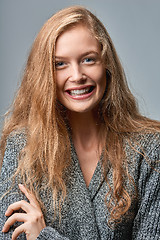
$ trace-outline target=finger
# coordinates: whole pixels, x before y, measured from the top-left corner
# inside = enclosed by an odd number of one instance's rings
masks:
[[[20,226],[15,229],[12,235],[12,240],[16,240],[19,235],[23,232],[25,232],[25,228],[24,224],[21,224]]]
[[[30,198],[29,189],[28,191],[26,187],[25,189],[25,186],[21,184],[18,185],[20,190],[24,193],[28,200],[30,200]]]
[[[13,212],[19,210],[19,209],[23,209],[25,212],[29,212],[31,208],[31,205],[27,202],[25,200],[21,200],[21,201],[16,202],[10,205],[5,213],[6,216],[10,216]]]
[[[33,206],[37,208],[39,208],[39,204],[38,201],[37,201],[35,196],[33,195],[35,194],[30,193],[28,189],[27,188],[26,189],[24,185],[20,184],[19,185],[20,190],[21,190],[25,195],[31,204]]]
[[[14,214],[10,217],[8,219],[5,223],[5,224],[2,230],[4,232],[8,232],[8,231],[10,228],[16,221],[21,222],[26,222],[27,220],[27,214],[23,213],[16,213]]]

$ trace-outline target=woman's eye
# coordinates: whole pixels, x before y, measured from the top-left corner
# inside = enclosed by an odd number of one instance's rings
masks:
[[[63,68],[65,65],[65,63],[61,61],[57,62],[55,64],[56,69],[57,68]]]
[[[83,64],[84,63],[92,64],[95,63],[96,59],[95,61],[95,58],[86,58],[83,60]]]

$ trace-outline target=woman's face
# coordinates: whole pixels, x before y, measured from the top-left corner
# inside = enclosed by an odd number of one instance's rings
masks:
[[[70,111],[82,113],[94,110],[102,98],[104,94],[106,86],[106,71],[103,65],[101,58],[101,50],[98,41],[94,38],[86,27],[82,25],[77,25],[71,29],[67,30],[58,37],[56,44],[55,60],[56,68],[57,97],[60,102]]]

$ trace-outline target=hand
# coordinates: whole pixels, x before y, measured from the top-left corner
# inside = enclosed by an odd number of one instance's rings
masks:
[[[14,203],[9,206],[5,214],[5,215],[9,217],[4,226],[2,230],[4,232],[8,232],[10,227],[17,221],[20,222],[25,222],[16,228],[12,235],[12,240],[16,240],[19,235],[23,232],[26,234],[27,240],[35,240],[38,236],[41,230],[46,227],[46,226],[43,215],[38,202],[37,201],[34,195],[29,192],[23,185],[19,184],[20,189],[25,195],[29,201],[29,203],[23,200]],[[13,213],[13,212],[18,210],[21,209],[25,211],[25,213]]]

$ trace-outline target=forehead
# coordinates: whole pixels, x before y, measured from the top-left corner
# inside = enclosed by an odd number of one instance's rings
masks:
[[[56,55],[62,53],[64,54],[70,51],[70,50],[75,51],[82,51],[85,49],[91,50],[94,51],[100,51],[100,45],[96,38],[95,37],[91,32],[85,25],[79,25],[76,25],[71,28],[68,29],[64,32],[57,38],[56,45]]]

